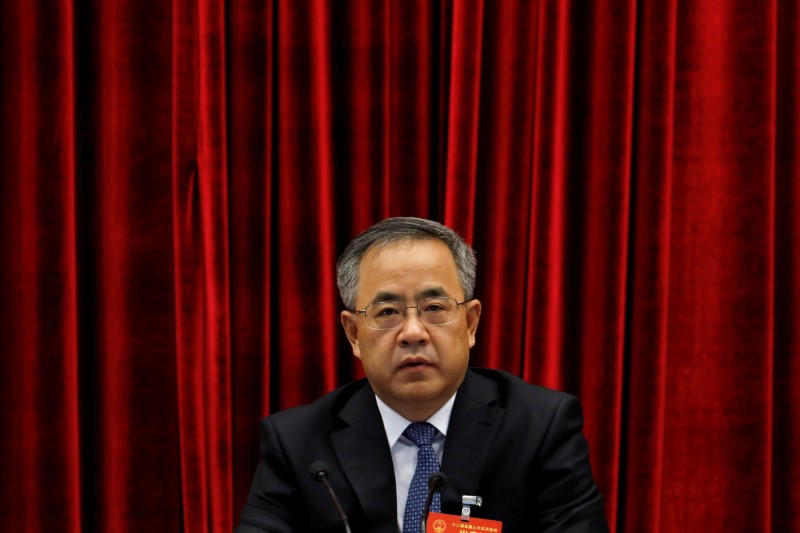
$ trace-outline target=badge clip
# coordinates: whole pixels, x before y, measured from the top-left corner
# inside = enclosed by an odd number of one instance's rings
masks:
[[[460,518],[462,522],[469,522],[471,513],[471,507],[474,505],[480,507],[482,504],[482,497],[475,495],[462,495],[462,510]]]

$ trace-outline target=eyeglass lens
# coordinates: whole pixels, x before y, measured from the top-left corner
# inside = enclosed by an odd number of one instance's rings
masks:
[[[419,318],[425,323],[431,325],[444,325],[454,321],[457,313],[458,303],[455,299],[451,298],[438,297],[422,300],[415,306],[407,306],[398,302],[380,302],[367,306],[365,314],[368,326],[377,329],[393,329],[400,326],[404,321],[407,309],[416,308]]]

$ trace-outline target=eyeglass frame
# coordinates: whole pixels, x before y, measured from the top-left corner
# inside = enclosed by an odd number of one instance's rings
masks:
[[[354,310],[353,313],[357,316],[362,315],[367,320],[367,309],[372,306],[383,304],[397,304],[403,306],[402,320],[397,326],[389,328],[377,328],[373,327],[367,322],[367,326],[371,329],[377,331],[389,331],[397,329],[403,326],[408,315],[407,310],[411,308],[416,309],[416,313],[419,320],[427,326],[445,326],[453,323],[458,319],[454,317],[451,321],[439,324],[431,324],[422,319],[422,314],[419,309],[421,303],[430,300],[453,300],[456,304],[456,310],[462,305],[466,310],[466,304],[473,300],[471,299],[465,299],[460,302],[455,298],[444,296],[434,296],[417,300],[416,305],[410,306],[397,301],[391,300],[375,302],[368,304],[363,310]]]

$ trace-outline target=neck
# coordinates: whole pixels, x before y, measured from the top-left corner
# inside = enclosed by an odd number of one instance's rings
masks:
[[[455,391],[453,391],[445,397],[423,402],[421,401],[411,401],[407,402],[399,401],[395,398],[391,398],[387,399],[378,395],[387,406],[407,420],[411,422],[423,422],[427,420],[443,407],[452,397]]]
[[[390,405],[390,407],[403,417],[412,422],[424,422],[436,413],[446,402],[434,407],[427,407],[427,408],[419,406],[404,407],[398,406],[397,407]]]

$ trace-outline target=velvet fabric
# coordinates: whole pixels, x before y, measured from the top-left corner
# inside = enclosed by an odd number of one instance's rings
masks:
[[[799,0],[608,1],[544,0],[301,0],[7,0],[0,3],[0,317],[0,529],[10,531],[230,531],[245,499],[258,455],[258,420],[270,412],[307,402],[362,374],[340,329],[333,265],[353,235],[386,216],[413,215],[437,219],[460,231],[479,253],[478,296],[484,309],[472,362],[513,372],[528,381],[574,393],[583,404],[592,463],[613,531],[800,531],[800,155],[800,4]]]

